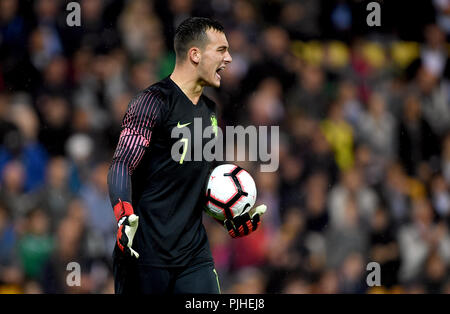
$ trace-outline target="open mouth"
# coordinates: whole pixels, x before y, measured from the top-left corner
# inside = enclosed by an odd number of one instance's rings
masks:
[[[219,73],[220,72],[224,69],[225,69],[225,66],[223,66],[219,67],[216,71],[216,76],[220,81],[221,77]]]

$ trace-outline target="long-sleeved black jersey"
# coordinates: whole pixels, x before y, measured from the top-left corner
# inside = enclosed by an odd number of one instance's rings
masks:
[[[108,183],[111,202],[113,206],[120,200],[130,202],[133,206],[136,215],[140,216],[139,225],[132,246],[140,255],[137,263],[161,267],[184,266],[195,262],[212,261],[208,240],[202,221],[204,188],[210,169],[210,163],[202,158],[200,161],[174,160],[171,153],[172,147],[181,138],[171,138],[172,128],[189,128],[194,135],[194,118],[200,118],[203,128],[211,125],[215,119],[215,103],[202,94],[197,104],[193,104],[175,83],[169,77],[149,87],[132,99],[123,120],[121,134],[108,175]],[[188,145],[204,145],[208,139],[191,139],[183,142]]]

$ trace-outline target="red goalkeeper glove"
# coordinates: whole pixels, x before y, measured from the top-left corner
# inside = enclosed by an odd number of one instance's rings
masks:
[[[120,200],[114,207],[114,213],[118,224],[117,239],[117,244],[120,250],[126,254],[138,258],[139,254],[132,248],[133,240],[135,234],[137,230],[138,226],[139,217],[135,214],[132,205],[128,202],[123,202]]]
[[[261,222],[260,216],[264,214],[267,208],[266,205],[260,205],[255,208],[255,212],[251,215],[247,212],[243,214],[236,216],[231,219],[224,220],[224,224],[228,231],[231,237],[236,238],[245,236],[251,233],[257,229]]]

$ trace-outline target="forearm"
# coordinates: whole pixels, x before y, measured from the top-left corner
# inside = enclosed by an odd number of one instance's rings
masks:
[[[129,167],[126,163],[120,162],[113,162],[109,170],[107,180],[110,200],[113,207],[119,202],[119,200],[131,203],[132,199],[132,190],[131,177],[128,172]]]
[[[121,134],[108,175],[108,185],[110,200],[113,207],[120,201],[125,201],[131,203],[132,199],[132,189],[131,176],[134,170],[140,162],[145,152],[145,150],[149,143],[144,137],[128,129],[124,129]]]

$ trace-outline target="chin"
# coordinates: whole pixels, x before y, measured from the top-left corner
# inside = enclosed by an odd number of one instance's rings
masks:
[[[208,86],[217,88],[220,87],[221,84],[220,80],[215,80],[211,81],[206,81],[206,85]]]
[[[217,88],[220,87],[221,83],[221,77],[217,78],[215,75],[213,82],[214,83],[213,86]]]
[[[210,79],[206,79],[205,77],[201,79],[202,83],[202,85],[206,86],[213,87],[217,88],[220,87],[221,83],[221,78],[219,78],[214,75],[214,77]]]

